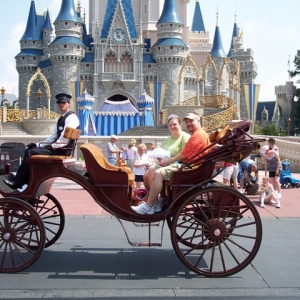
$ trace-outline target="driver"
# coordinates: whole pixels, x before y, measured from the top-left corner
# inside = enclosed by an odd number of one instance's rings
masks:
[[[25,160],[32,155],[69,155],[69,149],[65,149],[63,148],[68,145],[69,141],[70,140],[63,137],[66,127],[77,128],[79,127],[79,120],[76,114],[70,111],[71,100],[72,96],[68,94],[64,93],[60,93],[55,96],[58,107],[61,112],[61,116],[58,120],[57,125],[54,127],[52,135],[45,140],[37,144],[33,143],[28,144],[21,164],[17,171],[16,175],[10,173],[4,181],[10,188],[15,189],[22,188],[23,186],[28,184],[30,176],[30,168],[29,163]]]

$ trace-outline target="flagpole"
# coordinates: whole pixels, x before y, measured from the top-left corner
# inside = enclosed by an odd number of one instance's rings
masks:
[[[289,71],[288,69],[289,78],[289,82],[291,80],[290,73],[290,54],[289,57],[288,63]]]

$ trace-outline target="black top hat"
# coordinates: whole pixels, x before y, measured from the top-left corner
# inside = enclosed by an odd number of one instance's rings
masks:
[[[55,98],[57,99],[56,103],[63,102],[69,102],[71,100],[72,96],[68,94],[64,93],[60,93],[56,95]]]

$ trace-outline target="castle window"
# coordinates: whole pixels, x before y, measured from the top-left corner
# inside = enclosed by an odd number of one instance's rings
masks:
[[[69,47],[67,45],[63,45],[63,48],[66,49]]]
[[[25,57],[22,57],[22,60],[25,60]]]
[[[36,57],[33,57],[33,60],[36,60]]]
[[[173,24],[170,24],[170,27],[173,27]]]
[[[152,65],[148,64],[147,67],[149,69],[153,68],[152,67]]]
[[[77,50],[80,50],[80,46],[77,46]]]
[[[147,5],[145,3],[144,8],[144,14],[147,14]]]
[[[65,22],[65,25],[68,25],[68,22]]]
[[[26,44],[27,44],[27,41],[23,42]]]
[[[77,23],[75,23],[75,26],[77,26]]]
[[[162,48],[158,47],[158,51],[162,50],[160,49]]]
[[[33,41],[33,44],[35,44],[35,41]]]
[[[163,27],[163,25],[160,26]]]
[[[90,67],[90,64],[86,64],[85,67],[88,68]]]
[[[45,30],[44,35],[47,35],[47,32]]]
[[[170,50],[173,50],[173,46],[170,46]]]

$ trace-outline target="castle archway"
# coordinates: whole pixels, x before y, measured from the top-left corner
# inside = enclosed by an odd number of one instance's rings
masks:
[[[32,85],[33,85],[34,80],[36,80],[39,76],[40,78],[44,84],[46,91],[48,102],[48,117],[50,120],[50,100],[51,96],[50,89],[48,82],[44,75],[41,73],[41,69],[39,67],[36,71],[36,72],[31,78],[28,83],[26,90],[26,115],[28,119],[29,117],[29,99]]]

